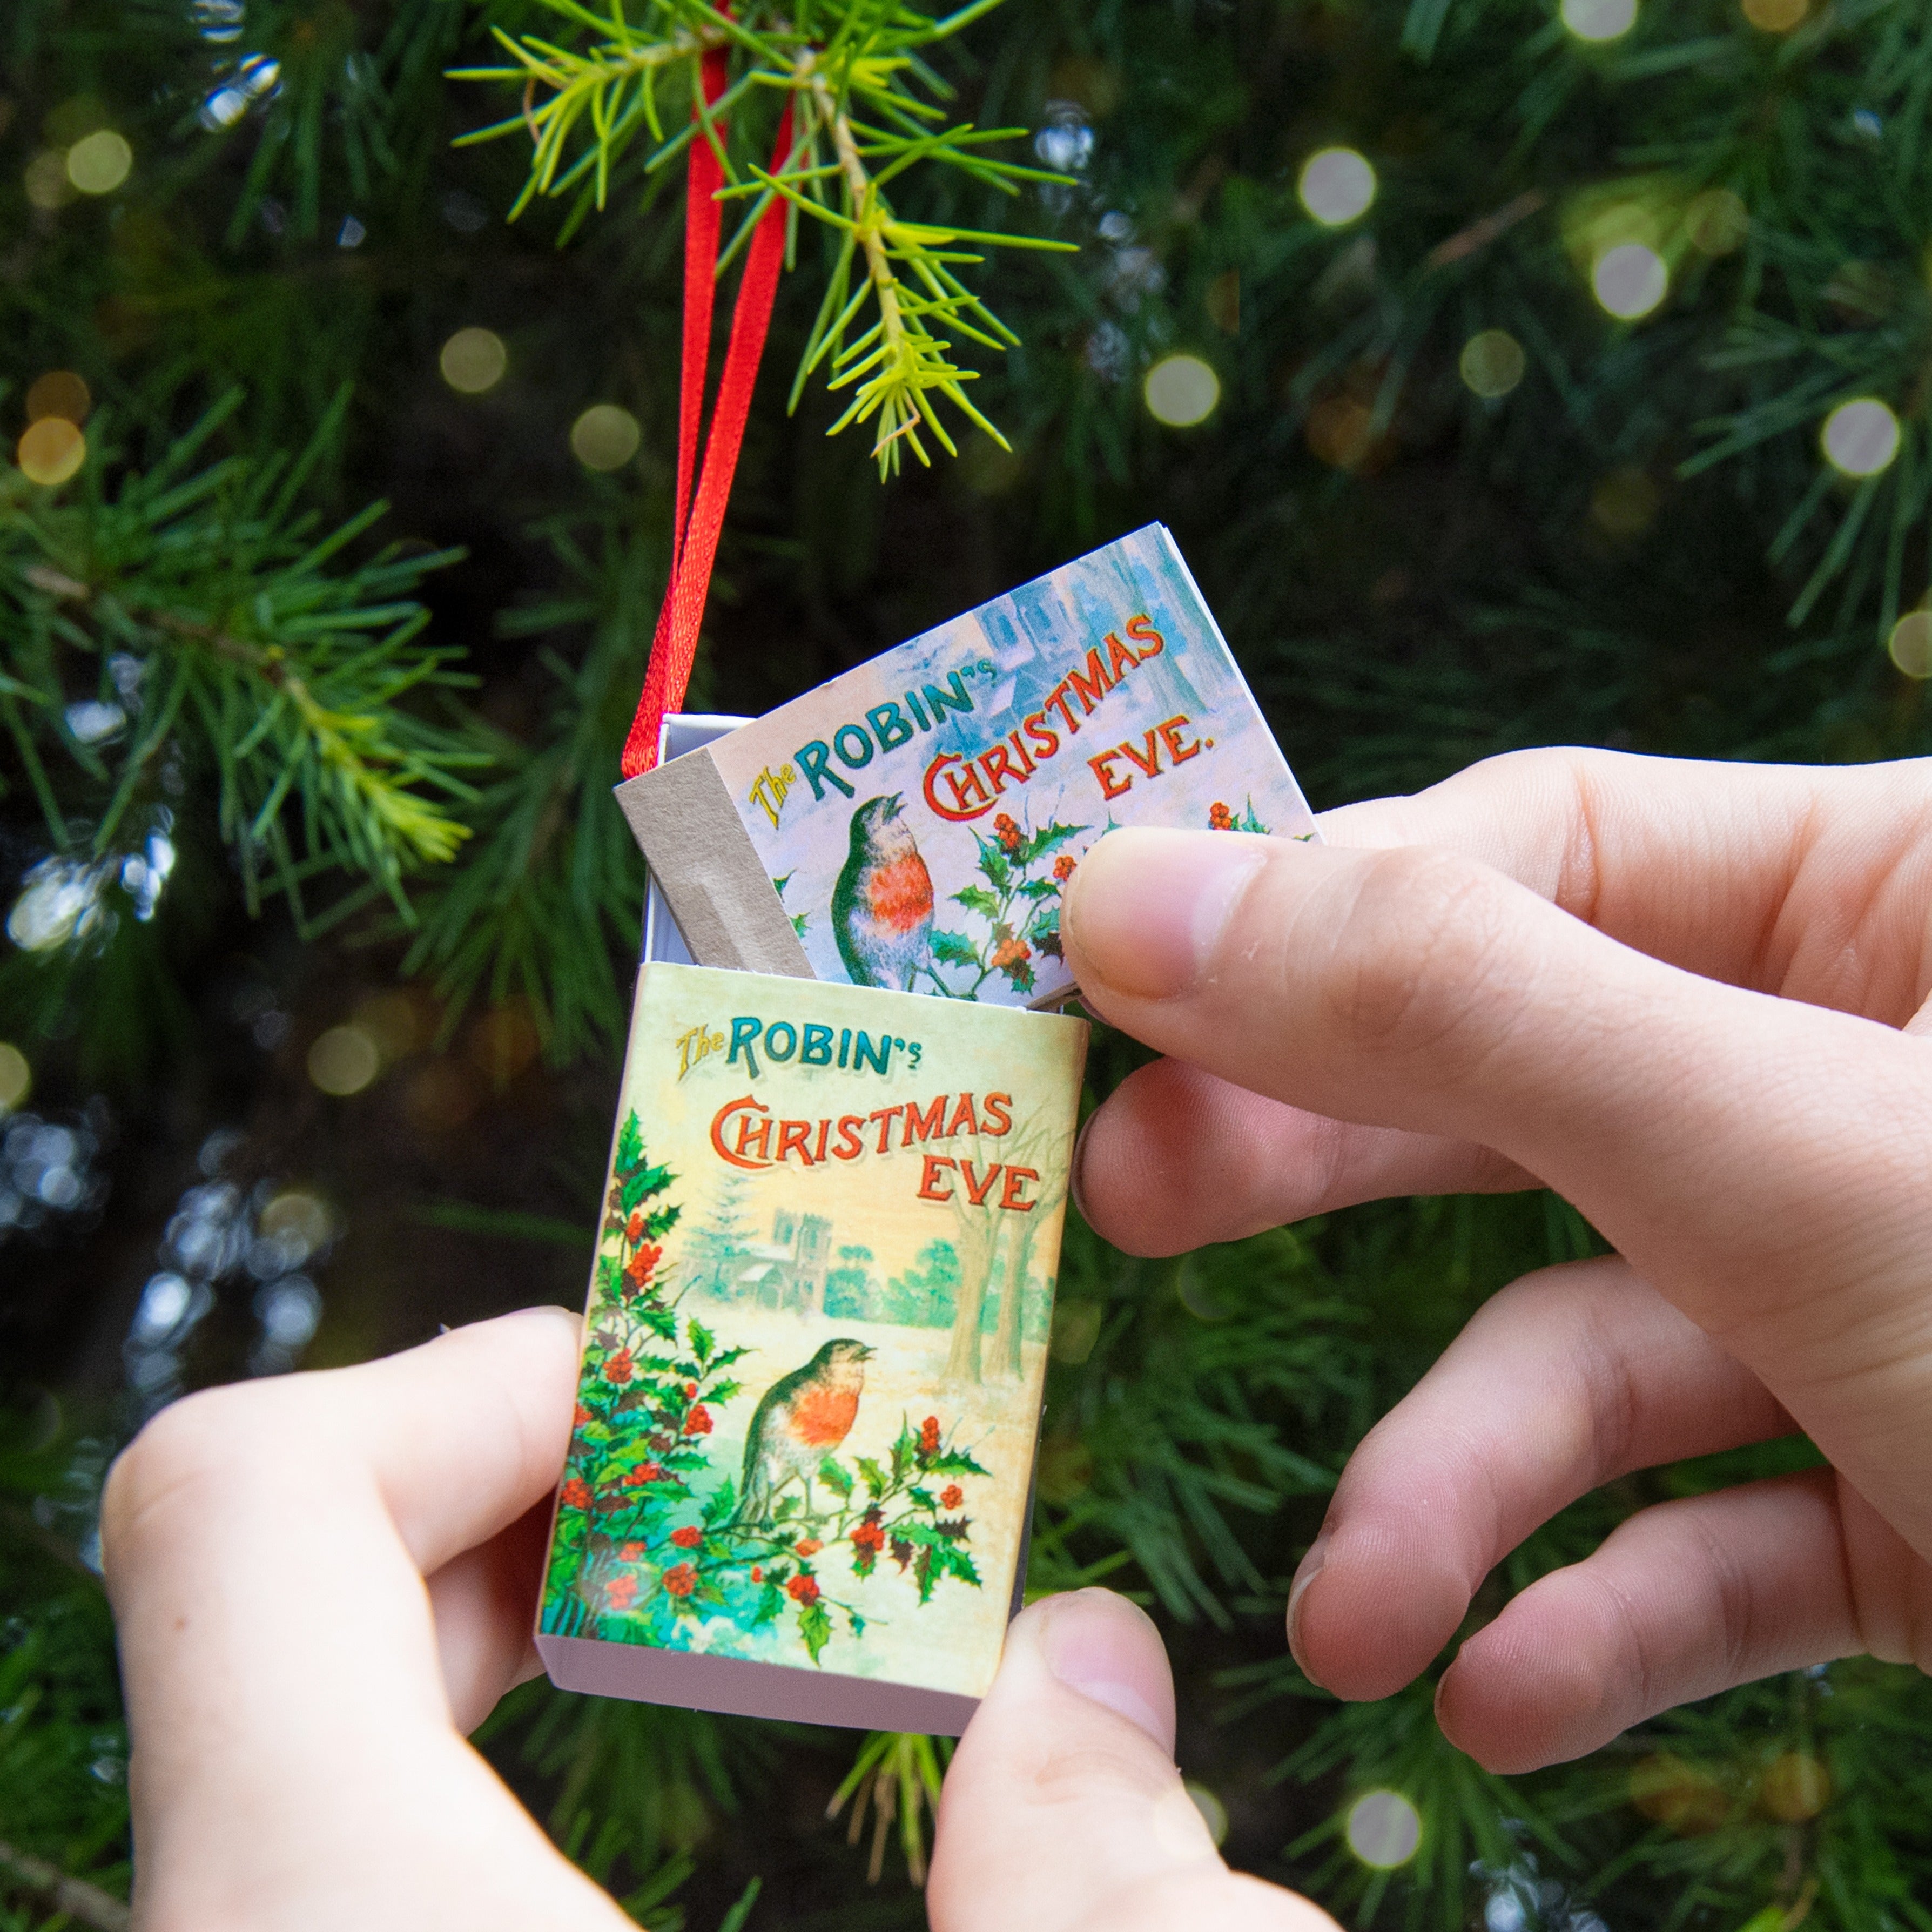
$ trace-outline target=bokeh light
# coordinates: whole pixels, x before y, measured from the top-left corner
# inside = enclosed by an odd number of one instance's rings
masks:
[[[1742,246],[1749,233],[1749,213],[1742,198],[1730,189],[1720,188],[1707,190],[1693,199],[1686,212],[1686,231],[1692,244],[1703,254],[1715,256],[1730,254]]]
[[[1810,12],[1809,0],[1742,0],[1742,10],[1746,22],[1761,31],[1770,33],[1786,33],[1801,24]]]
[[[1932,613],[1921,610],[1907,613],[1896,622],[1890,634],[1888,649],[1893,663],[1903,674],[1916,680],[1932,679]]]
[[[56,210],[72,199],[74,190],[68,176],[65,154],[59,149],[45,149],[35,154],[26,164],[22,174],[24,191],[31,206],[45,212]]]
[[[122,185],[131,169],[134,154],[124,137],[110,129],[102,129],[77,141],[66,153],[65,172],[73,186],[83,194],[96,196],[108,194]]]
[[[24,1054],[10,1042],[0,1040],[0,1115],[20,1108],[28,1096],[32,1085],[31,1067]]]
[[[1888,405],[1877,398],[1862,398],[1839,405],[1826,418],[1820,433],[1821,446],[1828,460],[1844,474],[1858,478],[1876,475],[1888,466],[1898,454],[1901,430],[1896,416]]]
[[[17,465],[32,482],[45,487],[56,487],[70,479],[83,466],[88,449],[82,430],[65,417],[50,415],[31,424],[20,438],[16,451]]]
[[[1463,347],[1458,366],[1462,382],[1476,396],[1492,400],[1508,394],[1520,384],[1526,370],[1526,355],[1519,341],[1506,331],[1488,328],[1471,337]]]
[[[326,1203],[314,1193],[303,1189],[290,1189],[275,1196],[263,1208],[258,1222],[259,1238],[275,1245],[277,1267],[257,1273],[276,1273],[301,1265],[328,1244],[333,1234],[333,1218]]]
[[[1825,1809],[1832,1796],[1832,1780],[1826,1767],[1816,1756],[1806,1751],[1786,1751],[1777,1756],[1766,1769],[1760,1786],[1760,1803],[1765,1811],[1782,1824],[1798,1825],[1810,1821]]]
[[[492,1008],[480,1016],[469,1030],[466,1046],[471,1064],[500,1088],[526,1070],[536,1058],[542,1046],[540,1035],[525,1006],[517,1000]]]
[[[1186,1793],[1200,1815],[1216,1849],[1225,1843],[1229,1828],[1229,1817],[1225,1804],[1210,1787],[1192,1779],[1185,1784]]]
[[[1608,472],[1596,484],[1591,495],[1591,520],[1608,535],[1624,538],[1640,535],[1654,522],[1661,499],[1657,483],[1642,469],[1635,466],[1620,466]]]
[[[1378,1870],[1393,1869],[1406,1863],[1415,1855],[1420,1841],[1421,1822],[1418,1810],[1410,1800],[1399,1792],[1384,1790],[1369,1792],[1357,1800],[1348,1814],[1345,1833],[1350,1849],[1363,1863]]]
[[[1637,12],[1636,0],[1563,0],[1559,14],[1564,27],[1577,38],[1591,43],[1605,43],[1622,37],[1635,24]]]
[[[84,423],[92,409],[92,395],[86,382],[72,370],[56,370],[44,373],[28,387],[26,399],[26,417],[30,424],[48,417],[62,417],[77,427]]]
[[[1602,308],[1620,320],[1634,320],[1650,314],[1662,302],[1669,288],[1666,266],[1655,250],[1642,243],[1632,242],[1610,248],[1597,260],[1592,276],[1593,292]]]
[[[442,346],[440,358],[440,370],[446,382],[460,393],[472,394],[488,392],[501,380],[507,368],[507,350],[500,336],[482,327],[466,327],[455,332]]]
[[[1220,380],[1212,367],[1198,356],[1178,352],[1162,358],[1149,370],[1144,384],[1144,399],[1149,412],[1158,421],[1172,428],[1192,427],[1205,420],[1217,406],[1220,394]]]
[[[1330,227],[1344,225],[1363,214],[1373,202],[1378,184],[1374,169],[1364,156],[1352,148],[1336,147],[1318,151],[1304,164],[1297,188],[1302,204],[1316,220]]]
[[[570,447],[579,461],[590,470],[608,472],[620,467],[634,454],[640,442],[640,427],[632,414],[618,406],[603,403],[586,409],[575,421],[570,433]]]
[[[312,1084],[325,1093],[339,1098],[352,1095],[368,1087],[380,1072],[380,1056],[374,1040],[358,1025],[346,1024],[330,1028],[319,1036],[312,1045],[307,1056],[307,1070]]]

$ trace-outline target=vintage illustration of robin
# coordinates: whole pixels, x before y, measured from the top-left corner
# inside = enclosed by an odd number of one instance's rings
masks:
[[[758,1526],[770,1522],[778,1491],[794,1479],[802,1483],[807,1514],[812,1511],[812,1480],[822,1460],[840,1446],[854,1425],[865,1382],[864,1364],[874,1352],[868,1346],[851,1338],[837,1338],[825,1343],[808,1364],[778,1379],[764,1393],[753,1414],[746,1436],[740,1499],[733,1522]]]
[[[934,892],[930,874],[901,808],[902,794],[866,800],[856,808],[851,819],[849,855],[835,885],[832,902],[834,933],[841,955],[854,984],[910,991],[915,974],[927,964],[934,914]]]

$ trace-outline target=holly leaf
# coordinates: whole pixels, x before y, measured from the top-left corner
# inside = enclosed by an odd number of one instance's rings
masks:
[[[1030,962],[1024,960],[1015,960],[1006,964],[1003,969],[1014,988],[1022,992],[1030,992],[1034,986],[1035,976]]]
[[[635,1110],[630,1111],[620,1126],[617,1138],[614,1164],[620,1172],[641,1167],[646,1158],[639,1116]]]
[[[860,1457],[858,1460],[859,1473],[871,1494],[875,1498],[882,1496],[889,1486],[889,1480],[877,1462],[870,1458]]]
[[[943,963],[969,967],[978,964],[977,952],[971,942],[964,936],[950,932],[936,930],[931,934],[930,945],[934,958]]]
[[[816,1601],[801,1606],[799,1616],[799,1630],[814,1665],[818,1664],[822,1652],[832,1634],[830,1618],[822,1603]]]
[[[707,1528],[714,1528],[728,1521],[735,1508],[735,1490],[734,1483],[728,1478],[706,1501],[702,1510],[702,1520]]]
[[[818,1477],[837,1493],[842,1499],[849,1498],[854,1486],[853,1479],[834,1459],[829,1456],[823,1459],[818,1472]]]
[[[1018,890],[1024,897],[1034,902],[1054,898],[1060,893],[1060,886],[1058,882],[1049,878],[1028,879],[1022,882]]]
[[[982,840],[980,843],[980,869],[997,891],[1004,894],[1011,890],[1011,871],[1005,858],[995,847]]]
[[[860,1613],[848,1608],[844,1611],[851,1634],[855,1638],[862,1636],[866,1626],[866,1621]]]
[[[970,1474],[986,1475],[991,1473],[969,1454],[959,1450],[946,1450],[928,1460],[926,1466],[927,1473],[933,1474]]]
[[[1000,902],[992,893],[977,885],[969,885],[950,897],[969,910],[977,913],[990,920],[998,920],[1001,910]]]

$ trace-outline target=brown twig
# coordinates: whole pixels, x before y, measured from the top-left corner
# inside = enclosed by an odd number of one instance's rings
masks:
[[[9,1875],[20,1887],[49,1898],[55,1910],[102,1932],[128,1932],[132,1921],[129,1906],[100,1888],[67,1874],[52,1863],[19,1850],[0,1840],[0,1874]]]
[[[1513,226],[1542,208],[1548,198],[1542,191],[1532,190],[1522,194],[1498,210],[1472,224],[1437,245],[1426,258],[1426,267],[1433,270],[1462,260],[1479,251]]]

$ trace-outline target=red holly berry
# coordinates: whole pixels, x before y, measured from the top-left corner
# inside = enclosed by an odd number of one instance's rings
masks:
[[[706,1408],[703,1404],[696,1404],[691,1408],[683,1423],[683,1433],[692,1436],[703,1436],[712,1432],[713,1425],[712,1420]]]
[[[694,1382],[688,1382],[684,1386],[684,1393],[688,1398],[695,1396],[698,1392],[698,1384]]]
[[[580,1429],[595,1420],[593,1412],[580,1402],[575,1406],[574,1412],[574,1424]]]
[[[625,1231],[626,1238],[633,1244],[640,1244],[642,1240],[645,1226],[644,1217],[640,1210],[632,1213]]]
[[[572,1478],[563,1484],[560,1493],[562,1503],[566,1507],[587,1510],[591,1505],[592,1498],[589,1486],[580,1478]]]
[[[650,1280],[662,1257],[662,1248],[656,1244],[645,1244],[637,1250],[624,1268],[625,1280],[632,1289],[641,1288]]]
[[[920,1454],[928,1457],[938,1454],[940,1445],[940,1424],[936,1417],[928,1415],[922,1424],[920,1446]]]
[[[614,1610],[623,1610],[630,1607],[638,1594],[638,1582],[634,1576],[626,1573],[613,1578],[606,1584],[604,1593],[607,1604]]]
[[[1064,883],[1072,876],[1076,867],[1077,861],[1071,855],[1063,854],[1056,859],[1053,868],[1053,876],[1055,880]]]
[[[703,1539],[703,1532],[698,1526],[687,1525],[673,1531],[670,1537],[670,1543],[681,1548],[694,1549],[699,1546]]]
[[[802,1606],[808,1606],[818,1601],[820,1591],[814,1578],[808,1574],[802,1573],[793,1577],[786,1586],[788,1594]]]
[[[634,1562],[641,1560],[646,1554],[646,1546],[640,1542],[632,1541],[622,1544],[618,1553],[620,1560],[628,1562]]]
[[[634,1468],[622,1478],[622,1486],[628,1487],[634,1487],[662,1480],[664,1472],[658,1464],[652,1461]]]
[[[1210,806],[1210,829],[1227,830],[1234,829],[1234,822],[1231,810],[1224,802],[1215,802]]]
[[[958,1508],[964,1499],[964,1491],[958,1484],[948,1486],[941,1493],[940,1499],[942,1507],[949,1510]]]
[[[850,1534],[850,1540],[857,1548],[877,1553],[884,1546],[885,1533],[880,1523],[868,1520],[855,1527]]]
[[[752,1565],[749,1574],[751,1580],[755,1582],[763,1582],[763,1572],[761,1566]]]
[[[1024,940],[1010,934],[996,944],[992,956],[992,965],[997,970],[1004,970],[1026,962],[1031,958],[1031,948]]]
[[[823,1547],[822,1542],[818,1539],[809,1536],[800,1540],[794,1546],[796,1552],[800,1558],[808,1558],[818,1553]]]
[[[679,1563],[664,1574],[662,1585],[667,1593],[676,1598],[684,1598],[692,1594],[698,1582],[697,1572],[691,1563],[686,1562]]]
[[[1022,842],[1021,829],[1010,815],[1002,813],[998,815],[994,821],[994,828],[998,842],[1010,854],[1016,850]]]
[[[604,1364],[602,1372],[604,1380],[616,1384],[627,1383],[632,1379],[634,1370],[634,1359],[628,1349],[622,1349],[609,1357]]]

